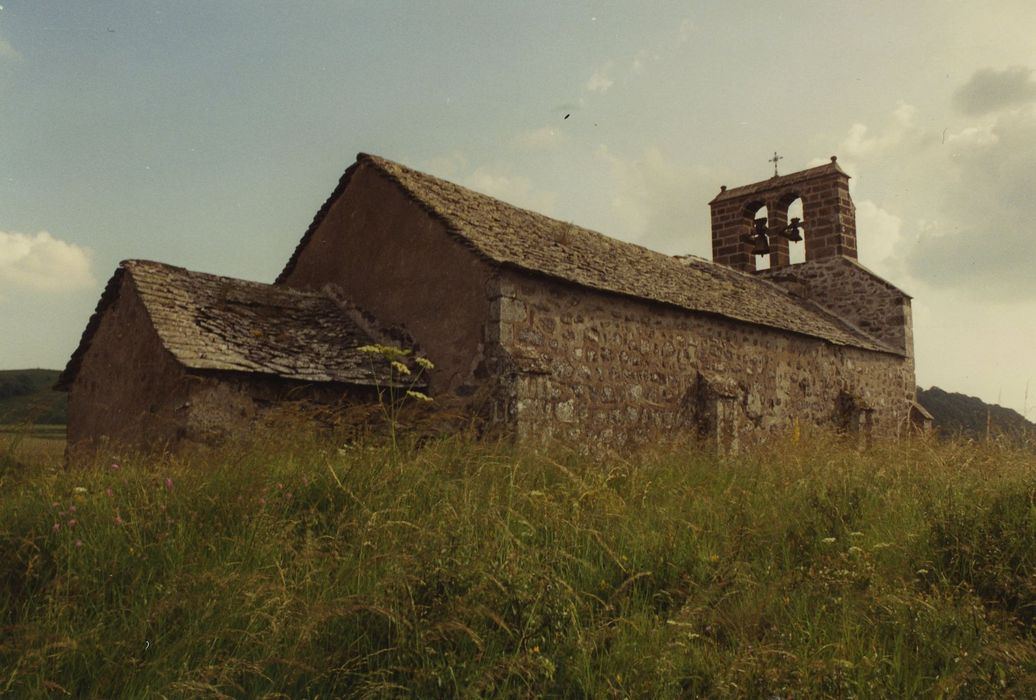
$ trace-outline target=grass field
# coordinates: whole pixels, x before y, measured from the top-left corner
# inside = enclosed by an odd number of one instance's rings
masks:
[[[65,425],[20,425],[0,424],[0,456],[20,461],[24,463],[48,468],[59,465],[64,458],[65,440]]]
[[[7,462],[0,480],[0,697],[492,697],[945,698],[1036,697],[1036,457],[1001,447],[922,442],[877,446],[862,452],[827,435],[789,436],[728,460],[684,444],[609,458],[587,458],[560,447],[538,453],[450,438],[403,450],[376,443],[350,447],[283,430],[253,443],[190,458],[107,458],[77,471]]]

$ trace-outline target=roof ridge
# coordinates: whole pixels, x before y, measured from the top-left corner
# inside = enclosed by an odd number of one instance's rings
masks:
[[[307,231],[278,282],[283,281],[336,198],[341,197],[352,175],[365,166],[397,188],[404,197],[439,222],[452,237],[490,265],[508,267],[596,290],[701,313],[713,314],[742,322],[812,337],[837,345],[848,345],[881,352],[896,351],[781,290],[779,301],[772,293],[777,287],[756,277],[696,256],[680,260],[636,243],[619,240],[576,224],[513,205],[490,196],[373,154],[360,153]],[[837,166],[829,164],[803,172],[814,173]]]

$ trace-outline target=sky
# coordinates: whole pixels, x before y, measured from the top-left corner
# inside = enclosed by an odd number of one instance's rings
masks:
[[[1028,0],[868,0],[664,2],[452,2],[203,0],[0,0],[0,369],[64,366],[118,261],[138,257],[246,279],[272,281],[357,152],[374,153],[531,209],[661,251],[710,257],[709,202],[720,190],[772,176],[771,156],[778,151],[782,174],[826,162],[832,154],[852,177],[860,261],[913,296],[917,383],[981,397],[1036,417],[1036,41],[1036,7]]]

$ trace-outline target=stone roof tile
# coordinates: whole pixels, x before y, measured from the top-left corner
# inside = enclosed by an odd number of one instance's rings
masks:
[[[219,370],[262,374],[309,382],[335,382],[366,386],[390,386],[392,378],[388,362],[379,356],[358,351],[361,346],[379,343],[353,320],[341,305],[325,294],[298,291],[284,287],[207,274],[150,261],[132,260],[123,261],[105,290],[79,346],[59,380],[58,388],[70,386],[105,308],[113,302],[123,276],[128,274],[162,343],[183,367],[198,370]]]
[[[794,296],[774,283],[694,256],[673,257],[530,211],[373,155],[359,154],[356,164],[346,172],[332,196],[322,208],[278,280],[283,280],[290,272],[301,251],[332,204],[345,189],[358,166],[368,163],[399,186],[410,199],[441,221],[450,232],[488,261],[568,281],[582,286],[819,338],[831,343],[896,354],[902,354],[812,302]],[[811,176],[839,167],[832,163],[803,172]]]

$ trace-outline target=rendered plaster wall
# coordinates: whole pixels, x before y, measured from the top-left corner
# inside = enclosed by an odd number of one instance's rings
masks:
[[[867,425],[874,436],[895,436],[904,430],[914,392],[913,364],[901,356],[834,345],[812,338],[621,297],[509,271],[502,274],[499,297],[494,304],[501,350],[509,357],[516,371],[507,399],[507,411],[520,440],[554,438],[620,445],[682,430],[701,432],[728,444],[742,437],[786,429],[796,420],[819,425],[845,424],[840,414],[847,400],[874,410],[856,416],[855,425]]]
[[[381,324],[404,326],[437,368],[429,374],[430,392],[440,397],[444,392],[471,393],[477,383],[474,375],[484,356],[483,329],[489,315],[493,269],[448,232],[441,223],[408,198],[395,184],[366,164],[360,164],[342,195],[334,202],[282,283],[295,288],[318,290],[330,283],[338,286],[344,294],[378,319]]]
[[[124,275],[115,299],[104,312],[69,391],[68,424],[69,456],[85,455],[92,449],[104,444],[132,446],[141,449],[161,449],[181,436],[186,426],[185,403],[189,381],[186,374],[162,345],[128,275]]]

